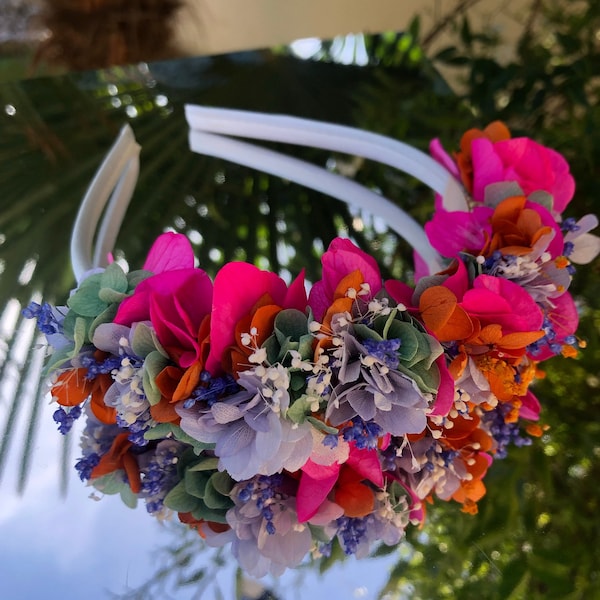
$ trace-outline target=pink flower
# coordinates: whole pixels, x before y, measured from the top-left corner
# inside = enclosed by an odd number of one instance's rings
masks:
[[[210,331],[211,347],[206,366],[207,370],[214,375],[222,371],[221,364],[227,349],[236,343],[236,325],[245,317],[250,316],[259,306],[274,305],[283,309],[292,308],[305,312],[307,303],[303,271],[288,287],[283,279],[274,273],[263,271],[253,265],[242,262],[233,262],[225,265],[216,275],[214,286],[214,297]]]
[[[476,255],[484,247],[486,240],[491,234],[491,228],[490,219],[493,213],[493,209],[485,206],[476,206],[471,212],[457,211],[448,211],[444,209],[441,197],[437,196],[435,203],[435,211],[432,219],[424,225],[425,231],[431,244],[443,257],[457,257],[460,252],[466,251]]]
[[[354,274],[359,274],[359,278],[370,287],[370,293],[373,297],[382,287],[381,275],[376,260],[358,248],[349,239],[335,238],[322,258],[322,279],[314,284],[309,295],[309,304],[317,321],[321,321],[328,309],[336,299],[344,296],[347,290],[337,290],[339,284],[347,277]]]
[[[541,330],[543,320],[543,314],[540,308],[525,289],[517,284],[507,279],[485,275],[479,275],[473,282],[473,289],[468,290],[464,295],[460,304],[470,317],[475,317],[480,321],[482,326],[493,324],[500,324],[503,334]]]
[[[212,282],[204,271],[193,268],[194,260],[193,252],[187,238],[179,234],[164,234],[157,239],[149,254],[144,267],[149,270],[153,270],[156,274],[142,281],[135,289],[133,295],[123,301],[119,307],[114,323],[129,326],[136,322],[151,321],[159,341],[175,362],[182,368],[186,368],[201,359],[202,351],[199,339],[200,326],[205,317],[210,314],[212,305]]]
[[[546,191],[553,196],[553,213],[561,214],[573,197],[575,184],[567,162],[561,154],[526,137],[510,138],[510,133],[504,124],[495,121],[483,130],[471,129],[462,136],[459,152],[455,153],[455,163],[436,138],[430,143],[430,151],[433,157],[456,177],[461,180],[475,201],[484,202],[485,190],[489,184],[503,182],[516,182],[520,187],[526,196],[536,191]]]
[[[483,201],[485,188],[488,184],[503,181],[516,181],[526,195],[538,190],[545,190],[554,197],[553,212],[562,213],[573,197],[575,186],[574,180],[569,171],[569,165],[561,154],[528,138],[523,137],[500,141],[494,143],[487,139],[481,138],[473,140],[471,147],[473,167],[473,198],[477,201]]]
[[[298,520],[301,524],[311,519],[317,512],[337,484],[339,488],[335,503],[340,503],[347,511],[349,506],[356,510],[356,507],[370,501],[369,488],[360,482],[366,479],[378,487],[383,487],[383,476],[377,450],[373,449],[359,449],[351,443],[349,457],[345,463],[341,464],[336,462],[331,465],[323,465],[315,463],[309,459],[301,469],[302,473],[296,499]],[[342,481],[341,476],[342,468],[347,473]]]

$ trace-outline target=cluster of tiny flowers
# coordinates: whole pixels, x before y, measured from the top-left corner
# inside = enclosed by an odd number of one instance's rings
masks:
[[[529,345],[528,349],[532,356],[538,356],[543,348],[547,346],[554,355],[560,355],[563,350],[564,345],[570,346],[576,349],[580,346],[575,335],[570,335],[564,338],[561,343],[556,341],[557,335],[552,322],[547,316],[543,323],[542,328],[545,334],[541,339]]]
[[[91,477],[92,470],[100,461],[101,456],[108,452],[111,446],[118,428],[115,426],[108,426],[99,422],[88,413],[88,419],[81,439],[82,457],[76,462],[75,467],[82,481],[88,481]]]
[[[373,422],[365,422],[358,416],[351,420],[351,424],[341,430],[342,438],[347,442],[354,442],[357,448],[362,449],[372,449],[376,448],[380,437],[382,436],[384,432],[381,426]],[[328,440],[323,442],[330,445],[332,440]]]
[[[66,410],[62,407],[59,407],[53,414],[53,420],[59,425],[58,430],[61,434],[66,435],[71,430],[74,423],[82,414],[81,406],[77,405]]]
[[[33,301],[21,311],[24,317],[30,319],[34,318],[37,319],[37,327],[40,332],[47,336],[61,332],[61,325],[54,313],[54,308],[48,303],[39,304]]]
[[[181,451],[181,444],[173,441],[165,440],[158,444],[146,468],[142,470],[142,480],[141,495],[145,497],[147,511],[156,516],[163,516],[166,512],[164,505],[164,499],[167,494],[175,485],[178,481],[177,465]]]
[[[240,388],[231,374],[227,374],[213,378],[210,373],[205,370],[200,374],[200,383],[193,391],[189,398],[183,402],[184,408],[190,408],[197,402],[204,402],[210,407],[221,398],[236,393]]]
[[[363,346],[367,349],[369,355],[377,359],[391,369],[397,369],[399,365],[398,351],[401,345],[401,339],[391,339],[378,341],[369,339],[362,341]]]
[[[343,516],[336,520],[337,530],[337,535],[345,554],[350,555],[355,554],[367,531],[367,525],[366,518],[352,518]]]
[[[518,447],[528,446],[532,444],[532,437],[523,436],[521,428],[518,422],[507,422],[506,417],[513,407],[509,404],[499,404],[494,410],[484,413],[483,419],[489,430],[490,435],[495,439],[496,447],[494,456],[498,459],[505,459],[508,453],[508,447],[512,444]]]
[[[237,498],[241,503],[246,504],[250,502],[254,503],[259,511],[261,516],[266,522],[266,530],[269,535],[275,535],[276,529],[273,520],[274,516],[273,505],[284,498],[280,491],[283,477],[279,474],[269,476],[259,476],[248,482],[238,491]]]
[[[79,361],[82,367],[87,368],[86,379],[91,380],[95,379],[98,375],[105,374],[110,374],[114,371],[118,370],[121,367],[122,359],[116,356],[109,356],[101,360],[97,360],[93,355],[82,355]]]

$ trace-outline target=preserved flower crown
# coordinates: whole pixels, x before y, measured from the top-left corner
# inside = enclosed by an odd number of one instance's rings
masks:
[[[431,144],[432,155],[468,192],[467,210],[447,210],[438,194],[433,219],[424,227],[432,247],[448,259],[446,269],[430,276],[417,256],[415,288],[400,281],[382,281],[377,262],[348,239],[335,238],[322,258],[322,278],[306,293],[303,272],[289,286],[277,275],[243,262],[226,263],[213,280],[195,264],[193,249],[185,236],[166,232],[153,245],[141,270],[126,273],[116,262],[86,273],[64,307],[30,305],[24,313],[35,318],[54,350],[48,358],[52,397],[59,405],[53,417],[64,435],[81,415],[85,422],[76,469],[82,479],[106,494],[119,494],[130,507],[140,499],[152,515],[162,518],[174,513],[213,546],[228,545],[244,570],[253,575],[278,574],[312,556],[328,555],[335,543],[347,554],[366,556],[376,543],[399,544],[407,527],[425,521],[425,503],[453,501],[472,514],[486,491],[484,478],[493,461],[504,458],[512,445],[527,445],[545,429],[538,424],[540,405],[531,389],[543,361],[555,355],[574,357],[585,344],[577,336],[578,310],[568,290],[576,263],[589,263],[599,251],[599,239],[588,233],[598,222],[591,214],[577,221],[560,216],[573,196],[574,184],[564,157],[528,138],[512,138],[504,125],[495,122],[483,131],[471,130],[463,136],[458,153],[449,156],[436,139]]]

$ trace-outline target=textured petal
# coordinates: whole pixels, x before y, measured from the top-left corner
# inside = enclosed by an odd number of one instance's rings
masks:
[[[217,423],[222,424],[226,424],[242,418],[245,415],[239,407],[225,402],[216,402],[211,408],[211,413]]]
[[[92,342],[96,348],[105,352],[108,352],[118,357],[120,348],[119,340],[124,337],[129,340],[130,327],[113,323],[102,323],[95,329]]]
[[[225,430],[216,445],[215,454],[221,458],[233,456],[240,453],[244,449],[248,447],[255,439],[255,433],[245,422],[241,421]]]
[[[435,138],[430,142],[429,151],[432,157],[452,174],[455,178],[460,179],[460,174],[457,166],[455,162],[443,147],[439,139]]]
[[[194,254],[190,243],[186,236],[170,232],[159,236],[153,244],[145,262],[143,268],[156,274],[177,269],[186,269],[194,267]]]

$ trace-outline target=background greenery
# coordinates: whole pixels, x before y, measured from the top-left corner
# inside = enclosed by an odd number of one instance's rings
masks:
[[[152,240],[166,225],[190,235],[201,263],[209,270],[230,259],[242,259],[294,274],[305,265],[310,279],[316,277],[319,253],[340,230],[350,234],[394,276],[410,276],[410,250],[376,222],[314,192],[238,166],[189,153],[182,111],[183,101],[287,113],[362,127],[401,139],[424,149],[432,137],[439,136],[448,148],[455,146],[463,130],[501,118],[516,135],[525,134],[560,151],[569,159],[578,190],[566,216],[599,211],[596,186],[600,161],[600,110],[598,103],[600,60],[600,5],[593,0],[573,2],[535,2],[512,62],[500,65],[493,56],[499,40],[487,31],[474,31],[463,14],[444,24],[454,32],[454,43],[434,56],[429,51],[431,35],[421,35],[417,20],[407,33],[365,37],[367,65],[339,65],[340,45],[324,44],[312,61],[298,60],[285,50],[185,60],[10,83],[0,87],[0,204],[0,308],[14,298],[25,304],[37,289],[49,300],[64,297],[73,284],[68,255],[68,236],[82,193],[123,121],[130,121],[143,148],[141,178],[117,244],[132,264],[138,264]],[[579,359],[547,362],[547,377],[535,386],[550,430],[530,448],[513,449],[506,460],[495,462],[486,480],[488,491],[477,516],[462,515],[457,505],[438,502],[430,511],[426,528],[411,532],[383,593],[387,598],[528,599],[600,599],[600,562],[598,558],[600,483],[600,282],[598,261],[578,271],[573,290],[581,306],[581,333],[589,345]],[[350,174],[363,184],[375,187],[424,222],[432,207],[431,193],[409,178],[378,165],[320,151],[282,149]],[[22,444],[21,489],[27,484],[30,449],[38,426],[35,417],[41,396],[22,399],[18,387],[10,397],[0,398],[7,417],[0,424],[0,471],[10,445]],[[195,541],[169,549],[176,575],[170,579],[164,571],[149,580],[140,597],[150,597],[162,585],[193,585],[211,571]],[[20,324],[0,340],[7,355],[0,365],[0,377],[13,366],[25,379],[29,362],[12,360]],[[13,438],[14,424],[20,411],[29,411],[31,425],[24,440]],[[441,67],[459,84],[454,92],[436,72]],[[62,456],[66,466],[70,459],[68,443]],[[26,266],[36,266],[29,280]]]

